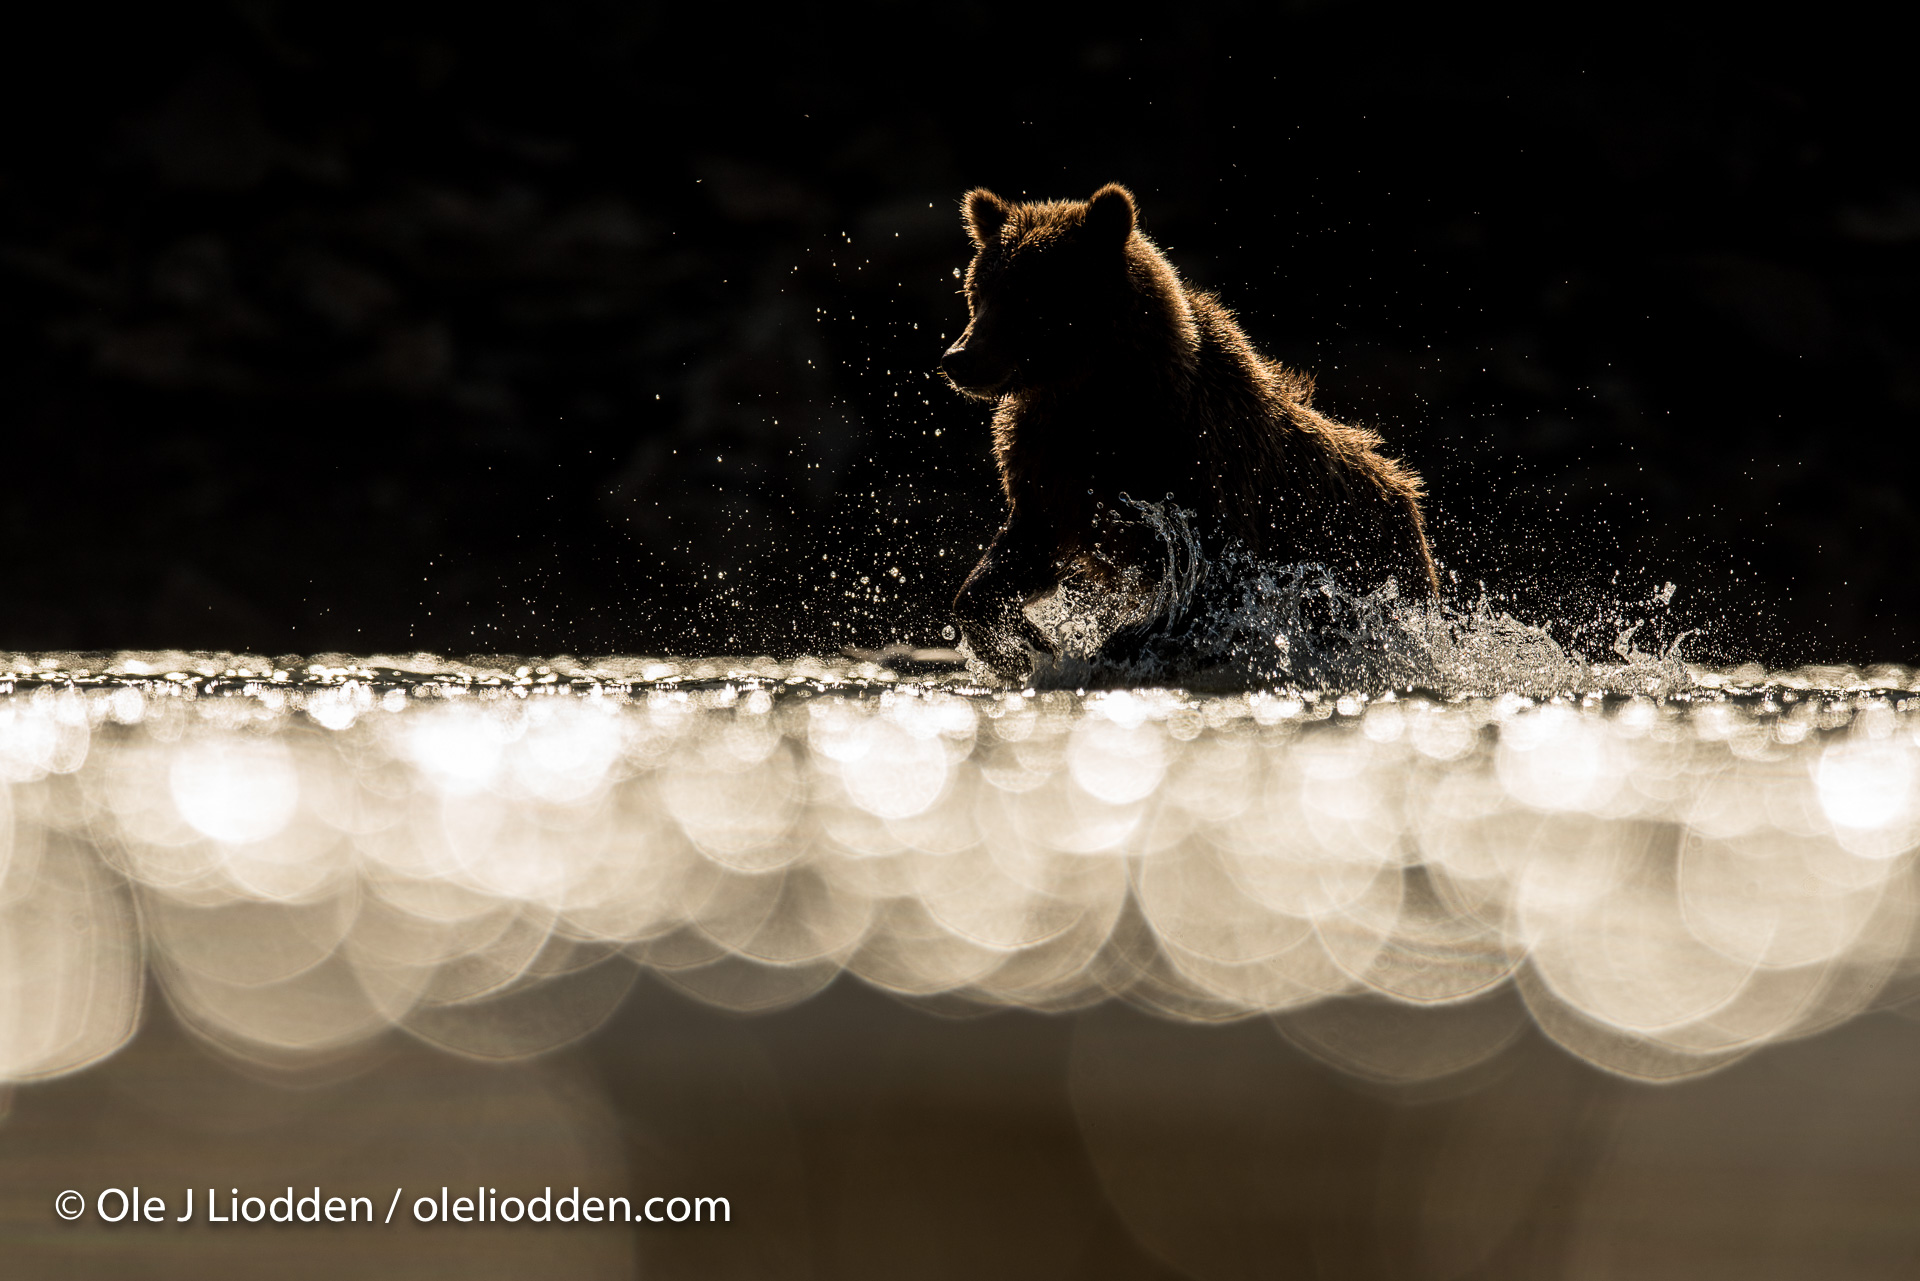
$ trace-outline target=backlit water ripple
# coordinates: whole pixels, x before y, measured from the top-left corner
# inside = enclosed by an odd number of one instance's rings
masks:
[[[698,1000],[745,1012],[801,1002],[843,973],[948,1012],[1004,1006],[1061,1011],[1121,998],[1180,1021],[1274,1017],[1282,1034],[1341,1069],[1388,1082],[1440,1077],[1491,1058],[1531,1021],[1571,1052],[1609,1071],[1654,1080],[1695,1075],[1914,993],[1920,803],[1920,676],[1899,667],[1689,673],[1690,689],[1537,696],[1000,692],[845,660],[601,660],[492,668],[420,658],[307,661],[181,654],[13,658],[0,679],[0,1083],[73,1072],[123,1045],[153,990],[204,1038],[255,1061],[304,1062],[346,1051],[395,1028],[466,1055],[512,1059],[570,1042],[606,1019],[644,968]]]

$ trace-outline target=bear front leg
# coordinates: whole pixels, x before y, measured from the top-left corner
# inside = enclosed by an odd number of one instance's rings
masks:
[[[1003,680],[1020,680],[1031,670],[1033,653],[1052,655],[1055,649],[1044,633],[1024,614],[1024,607],[1058,586],[1059,574],[1052,545],[1015,512],[996,535],[956,596],[953,610],[963,639],[973,654]]]

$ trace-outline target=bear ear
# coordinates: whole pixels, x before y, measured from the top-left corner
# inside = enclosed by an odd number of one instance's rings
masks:
[[[1118,184],[1107,184],[1094,193],[1088,204],[1085,219],[1085,226],[1097,241],[1116,245],[1123,244],[1135,229],[1137,213],[1133,197],[1128,189]]]
[[[998,237],[1008,218],[1010,210],[1006,202],[988,189],[976,187],[963,197],[963,221],[970,237],[976,245],[983,246]]]

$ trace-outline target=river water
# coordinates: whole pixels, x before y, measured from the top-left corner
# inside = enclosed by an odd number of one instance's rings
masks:
[[[704,1005],[751,1014],[804,1003],[843,976],[939,1013],[1131,1005],[1182,1024],[1267,1018],[1300,1050],[1360,1080],[1406,1083],[1445,1079],[1494,1058],[1529,1026],[1604,1072],[1650,1081],[1710,1074],[1771,1044],[1818,1036],[1869,1011],[1914,1009],[1920,903],[1920,674],[1900,667],[1717,671],[1633,654],[1617,665],[1489,666],[1485,683],[1364,690],[986,689],[943,652],[846,659],[441,660],[428,655],[289,660],[185,653],[12,656],[0,687],[0,1084],[75,1073],[128,1043],[156,998],[194,1035],[239,1059],[279,1065],[332,1058],[396,1029],[455,1056],[519,1059],[583,1038],[615,1013],[642,971]]]

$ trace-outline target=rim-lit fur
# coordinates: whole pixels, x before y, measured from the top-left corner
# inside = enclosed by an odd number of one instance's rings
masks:
[[[1125,535],[1094,532],[1124,494],[1158,501],[1169,493],[1214,537],[1234,536],[1268,560],[1324,562],[1354,588],[1365,591],[1393,577],[1404,594],[1430,598],[1438,589],[1420,510],[1421,483],[1412,471],[1382,454],[1375,432],[1334,421],[1312,408],[1312,380],[1257,353],[1216,296],[1186,287],[1161,251],[1139,229],[1136,203],[1127,188],[1109,184],[1087,201],[1009,202],[982,188],[965,194],[961,218],[977,249],[964,277],[971,321],[941,363],[949,379],[963,394],[994,401],[994,448],[1011,515],[1008,527],[963,589],[955,608],[969,634],[1002,625],[1035,640],[1003,602],[977,596],[1010,591],[1034,600],[1070,573],[1114,582],[1130,556],[1151,553]],[[1016,558],[1028,568],[1017,575],[1004,568]]]

